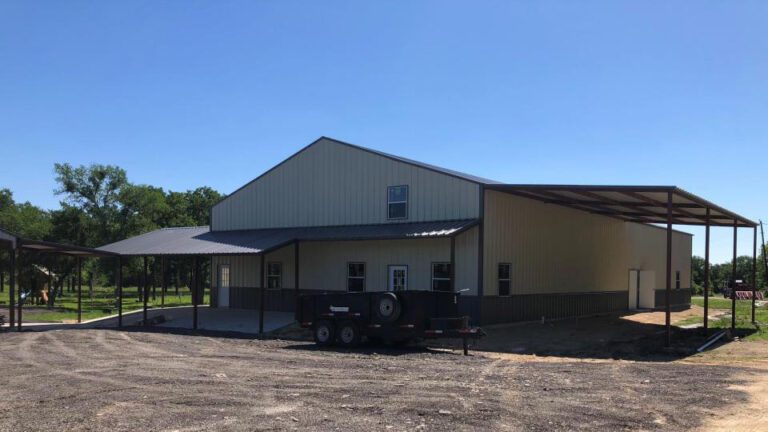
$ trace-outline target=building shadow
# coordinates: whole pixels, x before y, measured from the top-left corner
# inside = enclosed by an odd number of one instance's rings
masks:
[[[688,357],[697,353],[697,349],[707,341],[703,328],[683,328],[672,326],[671,345],[667,348],[666,341],[665,325],[656,323],[640,322],[627,318],[636,314],[600,316],[544,322],[492,326],[485,328],[487,336],[471,347],[476,351],[530,355],[542,357],[561,357],[577,359],[607,359],[641,361],[673,361]],[[753,329],[737,328],[736,335],[743,338],[757,331]],[[722,338],[715,346],[728,342],[728,338]],[[716,333],[721,329],[710,329],[709,336]]]

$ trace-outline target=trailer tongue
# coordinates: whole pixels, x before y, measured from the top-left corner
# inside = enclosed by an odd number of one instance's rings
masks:
[[[485,335],[482,328],[470,326],[469,316],[459,316],[458,305],[458,293],[429,291],[400,291],[396,292],[335,293],[304,295],[300,297],[295,317],[302,327],[312,329],[315,341],[318,345],[330,345],[337,344],[350,347],[358,344],[364,339],[397,343],[407,343],[414,340],[425,339],[462,339],[465,356],[468,351],[468,341],[479,339]]]

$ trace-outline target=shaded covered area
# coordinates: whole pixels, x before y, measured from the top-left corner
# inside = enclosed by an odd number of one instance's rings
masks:
[[[753,262],[751,279],[752,301],[752,322],[755,322],[755,314],[757,250],[757,223],[675,186],[572,185],[487,184],[486,189],[499,191],[526,198],[606,216],[629,222],[665,225],[667,233],[666,250],[665,324],[666,346],[671,346],[671,324],[672,268],[671,264],[672,246],[672,226],[677,225],[697,225],[706,227],[705,251],[704,322],[705,336],[708,330],[708,306],[710,257],[710,227],[729,227],[733,229],[733,268],[731,278],[731,287],[736,285],[737,234],[739,228],[753,228]],[[731,289],[732,309],[732,330],[736,325],[736,289]]]
[[[173,258],[186,257],[194,260],[192,281],[196,285],[193,289],[192,329],[205,327],[200,323],[201,316],[198,309],[203,273],[201,268],[216,256],[259,256],[260,285],[253,287],[256,293],[258,309],[252,315],[258,319],[257,333],[262,334],[268,330],[264,320],[267,315],[267,307],[270,302],[265,296],[268,289],[265,255],[276,250],[294,246],[294,288],[286,299],[293,305],[301,291],[299,276],[299,248],[301,243],[328,241],[396,240],[410,239],[451,238],[451,256],[454,260],[455,237],[478,224],[478,219],[458,220],[426,222],[377,224],[346,226],[298,227],[227,231],[212,231],[207,227],[183,227],[159,229],[100,247],[99,250],[119,255],[123,259],[139,257],[144,261],[145,279],[148,272],[148,257],[159,257],[162,264],[163,285],[167,284],[166,261]],[[145,303],[142,324],[152,323],[152,316]],[[214,273],[210,271],[210,285],[214,286]]]
[[[259,332],[259,324],[260,320],[259,311],[243,309],[227,309],[211,308],[200,304],[198,312],[199,321],[197,330],[201,330],[219,333],[234,333],[255,334]],[[121,326],[142,326],[144,322],[143,311],[141,309],[122,313],[122,324],[118,322],[119,316],[115,315],[84,321],[79,324],[53,323],[39,323],[25,324],[25,328],[29,330],[45,330],[79,328],[103,329],[114,328]],[[189,318],[193,306],[175,306],[169,307],[149,309],[147,316],[155,328],[193,330],[192,323]],[[294,322],[294,314],[286,312],[266,311],[264,318],[264,332],[271,332],[287,326]]]
[[[18,283],[21,270],[20,259],[23,254],[37,255],[43,254],[67,256],[76,258],[77,270],[76,274],[77,304],[77,322],[82,322],[82,264],[84,259],[93,258],[111,258],[119,260],[119,255],[112,252],[77,246],[45,241],[27,239],[0,228],[0,247],[9,251],[9,258],[8,263],[9,281],[8,323],[11,328],[15,327],[21,332],[23,324],[23,306],[28,297],[33,294],[34,287],[25,292]],[[35,264],[31,264],[32,270],[43,275],[47,280],[48,296],[53,296],[51,290],[54,285],[55,273],[51,270]],[[0,280],[0,286],[4,281]]]

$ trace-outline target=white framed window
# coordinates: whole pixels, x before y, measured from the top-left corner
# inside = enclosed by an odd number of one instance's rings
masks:
[[[676,272],[675,281],[675,285],[676,289],[680,289],[681,287],[681,273],[678,269]]]
[[[499,263],[498,268],[498,296],[510,296],[511,280],[511,264],[507,263]]]
[[[282,288],[282,263],[278,262],[271,262],[267,264],[267,288],[272,289],[277,289]]]
[[[398,186],[389,186],[387,193],[387,210],[388,212],[387,219],[408,219],[408,185],[400,185]]]
[[[432,290],[435,291],[452,292],[451,279],[451,264],[446,262],[440,263],[432,263]]]
[[[361,262],[348,262],[348,267],[347,286],[348,292],[365,292],[365,286],[366,272],[365,263]]]

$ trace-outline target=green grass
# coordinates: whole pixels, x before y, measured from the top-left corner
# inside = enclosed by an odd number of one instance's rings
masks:
[[[751,315],[751,300],[736,300],[736,326],[739,333],[745,334],[753,332],[746,337],[747,340],[768,340],[768,308],[768,304],[761,307],[756,307],[755,312],[755,319],[759,325],[755,326],[752,322]],[[709,297],[709,309],[722,309],[730,312],[731,308],[731,300],[720,296],[716,297]],[[731,324],[731,316],[709,321],[709,327],[714,329],[721,328],[730,328]],[[703,323],[703,317],[693,317],[675,324],[680,325],[698,323]],[[704,296],[696,296],[691,298],[692,304],[703,307],[704,303]]]
[[[45,305],[36,306],[26,302],[22,311],[28,314],[23,316],[25,322],[57,322],[72,321],[77,319],[77,292],[69,292],[65,291],[61,298],[57,298],[54,305],[56,309],[48,311]],[[87,286],[84,286],[82,292],[82,321],[113,315],[117,313],[115,287],[94,287],[93,298],[89,296]],[[164,305],[168,307],[179,306],[187,306],[192,304],[191,294],[187,287],[180,287],[178,297],[175,293],[175,288],[169,288],[166,293]],[[123,287],[123,312],[141,309],[144,305],[138,298],[138,287]],[[7,284],[0,294],[0,314],[6,315],[6,322],[8,318],[9,292]],[[147,306],[151,308],[161,308],[161,297],[159,286],[156,290],[156,298],[152,299],[151,288]],[[204,297],[200,304],[209,304],[209,290],[206,288]]]

